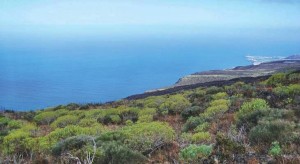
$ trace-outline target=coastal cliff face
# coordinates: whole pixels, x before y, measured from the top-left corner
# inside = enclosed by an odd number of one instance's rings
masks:
[[[254,77],[265,76],[273,74],[277,72],[286,71],[293,69],[300,69],[300,55],[294,55],[278,61],[267,62],[256,65],[240,66],[236,67],[232,69],[220,70],[215,70],[193,73],[195,74],[188,75],[178,80],[174,85],[174,87],[181,86],[203,83],[216,81],[229,80],[237,78],[246,77]]]

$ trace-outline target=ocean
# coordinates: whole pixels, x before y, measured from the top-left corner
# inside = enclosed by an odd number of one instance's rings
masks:
[[[206,70],[231,68],[237,66],[251,64],[246,60],[245,56],[249,55],[268,56],[287,56],[300,52],[299,42],[292,41],[288,42],[249,39],[245,38],[204,38],[196,37],[189,37],[176,38],[168,37],[157,37],[122,39],[91,39],[87,38],[83,39],[45,39],[37,38],[33,39],[27,38],[9,37],[0,39],[0,109],[28,110],[32,110],[45,108],[62,104],[75,103],[96,103],[117,100],[135,94],[172,85],[180,78],[186,75],[197,72]]]

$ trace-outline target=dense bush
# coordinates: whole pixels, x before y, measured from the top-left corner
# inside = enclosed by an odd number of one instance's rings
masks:
[[[61,128],[65,127],[69,125],[74,125],[78,123],[79,122],[79,118],[77,116],[69,115],[64,115],[66,116],[62,116],[58,118],[52,123],[51,122],[51,127],[54,128]]]
[[[277,119],[279,120],[266,121],[264,120],[259,122],[257,126],[253,127],[250,131],[249,136],[251,143],[258,144],[263,144],[261,143],[267,144],[271,144],[271,142],[276,140],[281,142],[283,143],[288,141],[291,139],[292,133],[295,127],[295,123],[291,122]]]
[[[201,117],[190,117],[186,122],[184,125],[182,130],[185,132],[187,132],[187,131],[195,129],[198,125],[203,124],[205,121],[206,120]]]
[[[199,106],[191,106],[193,107],[189,107],[183,110],[181,113],[182,118],[187,119],[192,116],[198,116],[199,114],[204,112],[204,109]]]
[[[277,156],[281,155],[282,151],[280,146],[279,143],[280,142],[275,142],[277,141],[273,142],[272,141],[272,145],[269,151],[269,154],[273,156]]]
[[[146,159],[146,157],[142,155],[142,154],[127,147],[121,143],[113,141],[114,142],[103,143],[100,148],[101,152],[102,153],[100,157],[97,158],[95,162],[98,163],[104,163],[119,164],[144,163],[145,163]]]
[[[184,96],[177,94],[178,95],[173,95],[171,96],[162,103],[159,107],[160,110],[162,111],[166,111],[171,114],[178,114],[182,112],[185,109],[191,105],[190,103]]]
[[[94,138],[90,136],[82,135],[78,135],[80,136],[73,136],[59,142],[52,148],[52,152],[55,156],[59,156],[63,154],[64,153],[70,153],[75,156],[83,158],[87,155],[85,153],[89,151],[86,147],[85,150],[81,150],[86,146],[89,145],[93,146],[93,142]]]
[[[203,87],[175,92],[170,95],[154,96],[137,100],[124,100],[102,104],[88,104],[84,105],[72,104],[66,106],[62,105],[52,108],[32,112],[0,111],[0,163],[90,163],[86,161],[94,157],[93,163],[259,163],[277,162],[284,161],[288,163],[299,157],[300,149],[300,126],[299,122],[300,114],[300,88],[299,73],[275,75],[262,83],[259,79],[253,83],[238,82],[230,86],[218,87]]]
[[[192,141],[195,143],[209,142],[211,139],[210,133],[208,132],[199,132],[192,135]]]
[[[208,158],[208,157],[212,152],[212,146],[210,145],[199,145],[201,146],[195,145],[189,145],[189,146],[185,148],[180,151],[180,158],[184,161],[190,163],[197,163],[202,161],[202,159]]]
[[[51,123],[59,116],[57,112],[55,111],[45,111],[47,112],[42,112],[35,116],[34,119],[37,123],[41,124],[50,125],[50,123]]]
[[[227,99],[228,98],[228,94],[225,92],[220,92],[214,95],[212,95],[212,97],[214,100],[223,99]]]
[[[266,81],[267,86],[268,85],[275,86],[279,86],[285,84],[287,80],[286,75],[287,74],[282,73],[278,73],[273,75]]]
[[[218,133],[216,137],[216,141],[215,148],[216,152],[215,152],[218,156],[219,159],[224,160],[226,159],[235,160],[231,158],[236,156],[234,155],[240,154],[244,154],[245,152],[245,147],[239,143],[233,141],[226,136],[222,134]]]
[[[175,133],[173,129],[168,125],[166,123],[156,122],[153,122],[149,123],[140,123],[129,126],[124,127],[121,131],[122,135],[126,138],[125,143],[128,147],[134,150],[145,153],[162,144],[170,143],[174,138],[175,137]]]
[[[141,115],[143,116],[139,116],[138,121],[138,123],[147,122],[152,122],[153,120],[153,115]]]
[[[208,131],[210,125],[208,125],[210,124],[206,122],[204,123],[199,125],[193,130],[196,132],[203,132]]]
[[[247,102],[243,103],[243,104],[240,109],[236,114],[237,119],[242,119],[248,116],[249,115],[250,115],[254,112],[259,111],[263,111],[269,108],[269,106],[265,100],[261,99],[253,99],[249,102]]]

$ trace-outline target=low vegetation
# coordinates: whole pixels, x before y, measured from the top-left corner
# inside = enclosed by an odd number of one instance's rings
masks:
[[[275,74],[265,81],[258,81],[247,84],[241,81],[229,86],[215,87],[203,87],[190,90],[179,91],[173,94],[149,97],[144,99],[134,100],[122,100],[105,104],[89,104],[83,105],[73,104],[29,112],[3,111],[0,115],[0,163],[90,163],[108,163],[115,164],[138,163],[252,163],[300,163],[300,76],[299,72]]]

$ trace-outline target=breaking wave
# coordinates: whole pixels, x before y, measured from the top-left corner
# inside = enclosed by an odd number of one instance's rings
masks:
[[[248,55],[247,57],[246,55],[247,60],[250,62],[254,65],[258,65],[265,62],[275,61],[285,59],[285,57],[279,56],[272,56],[274,57],[266,56],[252,56]]]

